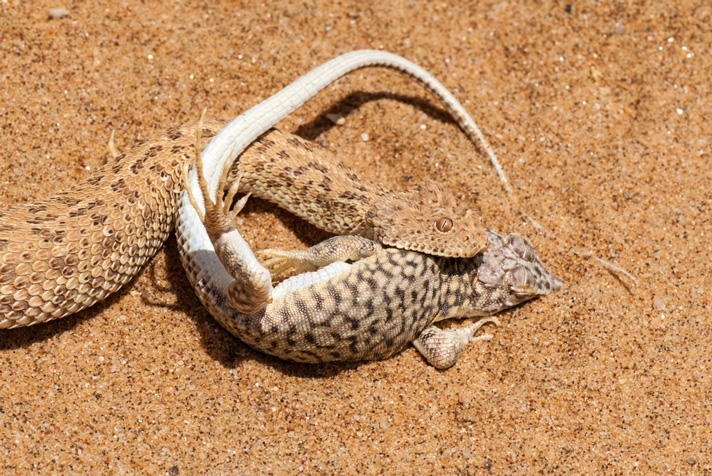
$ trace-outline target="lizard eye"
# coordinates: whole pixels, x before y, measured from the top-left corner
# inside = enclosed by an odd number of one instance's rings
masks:
[[[444,233],[448,232],[452,229],[453,225],[453,223],[451,219],[446,217],[440,217],[435,224],[436,229],[440,232]]]

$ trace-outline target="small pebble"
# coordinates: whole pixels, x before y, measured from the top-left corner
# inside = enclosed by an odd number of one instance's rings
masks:
[[[361,135],[361,139],[365,142],[369,140],[369,135],[366,133],[362,133]]]
[[[334,113],[330,113],[326,114],[326,116],[330,121],[337,125],[342,125],[345,123],[345,119],[342,115]]]
[[[659,297],[655,297],[654,300],[654,305],[657,310],[662,311],[667,311],[667,309],[666,305],[663,300]]]
[[[70,11],[64,8],[53,8],[49,9],[49,15],[50,19],[60,19],[69,15]]]

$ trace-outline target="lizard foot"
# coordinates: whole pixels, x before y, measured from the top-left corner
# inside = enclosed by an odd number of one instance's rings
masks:
[[[432,325],[426,328],[413,342],[414,346],[425,358],[430,364],[439,369],[446,369],[454,365],[459,357],[462,353],[466,344],[470,342],[481,340],[491,340],[492,336],[488,334],[474,337],[475,332],[480,329],[484,324],[492,323],[499,326],[499,321],[493,317],[482,319],[472,324],[460,329],[452,329],[444,330]]]
[[[188,160],[183,167],[183,177],[190,201],[214,244],[219,237],[234,229],[233,223],[235,218],[244,207],[251,194],[247,194],[239,200],[231,210],[231,205],[238,191],[241,179],[241,174],[236,178],[224,198],[219,195],[225,188],[231,163],[229,161],[225,163],[217,188],[219,192],[214,203],[210,198],[207,182],[204,175],[203,164],[200,147],[202,126],[206,110],[204,109],[196,129],[195,160],[199,187],[202,195],[204,208],[198,206],[197,201],[189,184],[189,168],[191,164]]]

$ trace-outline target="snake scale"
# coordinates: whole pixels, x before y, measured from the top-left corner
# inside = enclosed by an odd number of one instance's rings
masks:
[[[169,129],[163,137],[143,142],[93,174],[85,181],[44,201],[12,207],[0,212],[0,328],[25,326],[69,315],[94,304],[127,283],[158,250],[174,227],[183,187],[182,170],[186,160],[190,160],[194,123],[185,126]],[[213,176],[276,123],[332,82],[350,71],[369,66],[383,66],[406,72],[439,97],[469,137],[485,143],[481,133],[464,109],[442,85],[425,71],[404,59],[384,52],[364,50],[343,55],[312,71],[257,107],[259,114],[244,114],[224,127],[210,143],[227,151],[206,167],[206,175]],[[461,255],[472,256],[486,244],[486,237],[476,214],[445,209],[436,212],[439,231],[463,228],[470,237],[465,245],[470,248]],[[204,137],[211,137],[222,124],[213,122],[205,124]],[[352,183],[349,193],[359,190],[360,183]],[[417,243],[413,249],[435,252]],[[431,203],[443,203],[443,196],[438,196]],[[365,233],[378,239],[378,233],[372,230]],[[396,245],[409,246],[401,240]],[[347,193],[341,200],[350,200]]]

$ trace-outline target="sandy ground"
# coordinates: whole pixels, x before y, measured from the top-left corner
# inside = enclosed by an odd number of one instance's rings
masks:
[[[540,233],[518,215],[488,163],[423,89],[397,74],[378,69],[360,71],[338,82],[280,125],[284,129],[321,142],[371,178],[398,190],[427,177],[446,183],[462,201],[481,207],[490,227],[527,236],[548,266],[566,279],[566,290],[502,314],[492,342],[471,344],[455,368],[440,372],[428,366],[412,348],[384,362],[312,366],[286,363],[251,350],[218,326],[195,299],[180,266],[174,239],[130,285],[104,303],[72,317],[32,328],[0,332],[0,473],[13,474],[712,474],[711,289],[712,251],[710,139],[712,108],[712,9],[707,2],[620,2],[610,7],[598,2],[317,2],[26,2],[0,1],[0,199],[3,206],[42,198],[78,182],[108,159],[107,143],[114,128],[119,149],[197,116],[204,106],[213,117],[232,118],[333,56],[359,48],[377,48],[401,54],[428,69],[462,100],[494,146],[527,214],[548,230]],[[244,235],[257,248],[311,244],[324,235],[275,208],[253,199],[244,216]],[[640,284],[618,279],[587,256],[588,251],[629,271]],[[71,10],[66,18],[49,21],[48,8],[61,6]],[[334,111],[346,114],[346,124],[334,127],[323,114]]]

